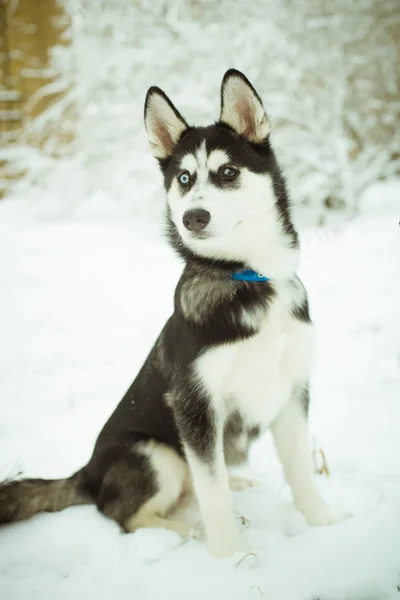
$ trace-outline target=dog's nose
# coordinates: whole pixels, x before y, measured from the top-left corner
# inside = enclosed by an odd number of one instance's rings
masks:
[[[209,212],[203,209],[193,209],[185,212],[182,218],[183,223],[186,228],[190,231],[198,232],[202,230],[207,226],[210,221],[211,216]]]

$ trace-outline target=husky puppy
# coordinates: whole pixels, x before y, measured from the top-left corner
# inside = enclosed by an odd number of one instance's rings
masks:
[[[220,121],[208,127],[190,127],[162,90],[151,86],[145,100],[145,124],[152,152],[161,167],[167,198],[167,216],[169,242],[184,260],[184,269],[175,291],[174,309],[132,385],[100,433],[89,463],[72,477],[61,480],[28,479],[4,482],[0,487],[0,524],[25,519],[40,511],[56,511],[72,505],[95,503],[100,511],[128,532],[144,527],[165,527],[187,536],[190,526],[169,516],[191,481],[199,504],[208,549],[214,556],[228,556],[246,548],[234,515],[230,488],[243,488],[251,482],[229,477],[228,467],[245,462],[250,442],[270,428],[295,504],[311,525],[329,525],[340,519],[322,499],[313,482],[313,467],[308,443],[307,418],[309,403],[309,381],[314,333],[310,318],[306,291],[296,273],[299,262],[299,241],[292,222],[286,185],[271,146],[269,122],[258,94],[243,74],[231,68],[222,80]]]

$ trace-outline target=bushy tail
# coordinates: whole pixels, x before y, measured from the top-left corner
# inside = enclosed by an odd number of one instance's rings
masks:
[[[55,512],[74,505],[88,504],[93,503],[90,494],[85,489],[81,471],[69,478],[57,480],[30,479],[10,480],[0,483],[0,525],[28,518],[39,512]]]

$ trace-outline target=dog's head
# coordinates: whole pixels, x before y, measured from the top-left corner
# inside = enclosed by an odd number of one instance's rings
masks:
[[[282,243],[289,248],[297,245],[297,237],[291,223],[285,185],[269,141],[270,125],[261,100],[253,87],[242,73],[232,69],[224,75],[221,90],[221,108],[220,119],[216,124],[206,127],[190,127],[162,90],[156,87],[149,88],[145,105],[145,124],[153,154],[159,161],[163,174],[168,203],[168,218],[178,247],[182,244],[192,252],[208,258],[243,262],[251,265],[251,248],[262,239],[273,238],[275,243]]]

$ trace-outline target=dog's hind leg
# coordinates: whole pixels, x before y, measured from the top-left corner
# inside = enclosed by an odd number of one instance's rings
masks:
[[[140,528],[163,528],[174,531],[183,537],[187,536],[191,529],[190,525],[182,521],[167,518],[170,511],[177,503],[185,487],[185,481],[188,476],[188,468],[186,463],[172,448],[153,442],[144,446],[140,449],[148,458],[157,478],[157,491],[137,512],[129,517],[124,524],[125,529],[130,532]]]
[[[103,477],[97,503],[98,507],[102,513],[118,522],[126,532],[132,532],[140,528],[163,528],[173,530],[184,537],[190,532],[190,526],[183,522],[168,519],[168,514],[177,503],[182,493],[187,475],[187,465],[183,458],[169,446],[150,440],[146,442],[140,442],[111,462],[110,466]]]
[[[150,503],[150,506],[144,506],[141,510],[126,521],[125,528],[127,532],[133,532],[141,528],[161,528],[174,531],[184,538],[188,536],[191,530],[190,525],[182,521],[165,518],[157,516]]]

